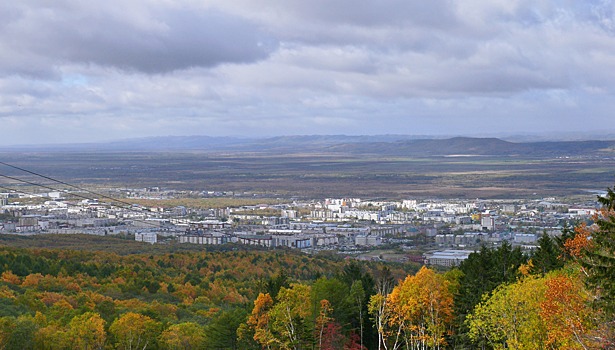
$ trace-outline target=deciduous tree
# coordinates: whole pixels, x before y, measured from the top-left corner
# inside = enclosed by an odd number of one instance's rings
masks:
[[[394,344],[398,344],[401,338],[407,347],[421,349],[431,348],[438,349],[446,344],[445,337],[448,324],[452,321],[453,313],[453,297],[450,287],[450,283],[443,275],[423,266],[416,275],[407,277],[403,282],[396,286],[387,299],[388,306],[391,310],[392,315],[389,319],[389,323],[396,331]]]
[[[74,349],[90,350],[97,349],[103,349],[105,344],[106,334],[104,327],[105,322],[97,313],[89,312],[74,317],[70,322],[68,326],[68,336]]]
[[[317,337],[318,341],[319,349],[323,349],[323,335],[326,327],[330,324],[333,319],[331,316],[333,309],[329,301],[323,298],[320,303],[320,308],[318,316],[315,323],[315,330],[318,334]]]
[[[363,328],[364,330],[365,305],[364,301],[366,296],[362,281],[361,280],[357,280],[352,283],[348,297],[348,304],[351,305],[351,309],[354,314],[358,316],[359,332],[359,344],[362,349],[363,345]]]
[[[561,274],[546,279],[546,290],[544,298],[540,306],[540,315],[543,320],[547,330],[547,346],[551,348],[572,349],[585,349],[598,347],[594,337],[590,337],[591,330],[595,328],[594,322],[597,318],[596,310],[592,310],[589,305],[590,296],[585,289],[581,280],[578,275],[569,276]]]
[[[281,288],[278,294],[278,300],[269,313],[271,318],[272,332],[276,334],[282,348],[285,349],[299,349],[309,342],[310,328],[308,324],[312,319],[311,308],[305,306],[310,305],[311,294],[311,290],[310,286],[299,284],[291,284],[290,288]]]
[[[538,311],[543,300],[546,287],[544,279],[533,276],[529,276],[515,283],[501,286],[495,289],[493,293],[477,305],[473,313],[466,318],[469,325],[469,336],[475,342],[479,344],[483,338],[495,349],[542,349],[546,347],[547,332]]]
[[[261,344],[265,348],[270,349],[277,340],[271,331],[271,322],[269,313],[273,306],[273,300],[269,294],[260,293],[254,303],[254,308],[246,323],[254,330],[254,340]]]
[[[117,319],[110,326],[109,331],[114,337],[116,341],[115,343],[117,348],[130,350],[137,349],[145,349],[155,344],[157,336],[160,334],[161,328],[161,324],[147,316],[132,312],[128,312]]]
[[[183,323],[175,324],[166,329],[160,336],[160,342],[171,350],[188,350],[201,349],[204,345],[205,336],[203,327],[193,322],[185,322]]]
[[[379,350],[383,348],[387,349],[386,341],[388,337],[388,327],[390,314],[390,310],[387,306],[387,296],[379,292],[370,297],[368,308],[368,313],[372,316],[377,333],[378,337],[378,348]]]

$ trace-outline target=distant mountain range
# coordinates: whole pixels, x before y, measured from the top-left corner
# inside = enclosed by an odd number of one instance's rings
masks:
[[[456,137],[447,139],[415,140],[409,140],[384,143],[341,144],[328,147],[329,151],[353,153],[370,153],[394,155],[427,156],[455,156],[478,155],[485,156],[489,155],[501,156],[574,156],[596,154],[610,154],[615,155],[615,141],[560,141],[515,143],[495,138],[478,138]]]
[[[50,145],[51,146],[26,146],[3,148],[7,151],[88,152],[161,152],[190,151],[246,153],[332,153],[389,155],[394,156],[466,156],[470,155],[483,156],[559,156],[604,155],[615,156],[615,140],[609,141],[596,140],[590,141],[568,141],[512,142],[496,138],[481,138],[459,137],[440,139],[423,136],[390,135],[368,136],[324,135],[308,135],[306,136],[285,136],[266,138],[250,138],[195,136],[178,137],[178,136],[142,138],[105,143]]]

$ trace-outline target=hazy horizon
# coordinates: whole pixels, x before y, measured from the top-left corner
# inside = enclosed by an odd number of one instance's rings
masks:
[[[122,138],[106,140],[95,140],[88,142],[61,142],[9,144],[0,144],[0,150],[5,149],[18,149],[22,147],[36,149],[39,147],[54,147],[88,145],[103,145],[124,144],[130,147],[130,143],[136,145],[142,142],[166,142],[167,145],[183,140],[181,139],[208,138],[218,141],[237,142],[261,141],[272,140],[279,138],[286,138],[291,139],[328,137],[333,138],[337,137],[352,138],[373,138],[373,140],[366,142],[373,142],[377,138],[386,138],[386,142],[392,142],[396,140],[451,139],[455,138],[484,139],[498,139],[509,142],[516,143],[548,142],[569,141],[615,141],[615,134],[603,133],[560,133],[558,134],[510,134],[488,135],[418,135],[396,134],[351,135],[343,134],[316,134],[294,135],[278,135],[264,136],[254,135],[250,136],[232,135],[221,136],[215,135],[180,135],[150,136]]]
[[[586,134],[615,135],[612,113],[615,108],[615,2],[594,0],[579,2],[540,1],[404,1],[396,0],[353,2],[346,0],[321,1],[231,0],[156,2],[137,0],[84,3],[66,1],[43,3],[32,0],[0,3],[3,24],[0,28],[0,146],[17,145],[98,142],[166,135],[263,136],[329,134],[364,135],[398,134],[443,136],[552,135],[568,138]]]

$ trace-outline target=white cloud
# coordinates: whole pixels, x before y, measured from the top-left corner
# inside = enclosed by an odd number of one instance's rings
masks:
[[[139,0],[90,2],[25,0],[0,4],[0,123],[10,136],[2,139],[2,144],[46,141],[108,139],[143,135],[195,133],[211,134],[380,133],[466,133],[482,127],[493,132],[542,128],[565,131],[586,128],[590,125],[609,125],[615,82],[615,6],[613,1],[529,0],[498,1],[462,0],[406,1],[296,0],[170,1]]]

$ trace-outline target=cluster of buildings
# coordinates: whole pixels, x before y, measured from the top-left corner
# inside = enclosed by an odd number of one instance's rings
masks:
[[[193,209],[180,206],[171,208],[145,207],[138,205],[116,205],[95,200],[66,200],[63,192],[40,194],[39,200],[29,205],[25,195],[10,193],[0,193],[0,233],[19,234],[63,233],[82,233],[102,235],[132,234],[138,242],[159,243],[175,240],[183,244],[220,245],[229,243],[314,250],[323,249],[358,250],[385,245],[412,246],[434,251],[425,255],[426,263],[443,265],[455,265],[481,244],[497,245],[505,241],[531,249],[543,232],[559,236],[564,225],[590,219],[599,206],[594,199],[576,203],[558,201],[554,197],[537,200],[431,200],[367,201],[356,198],[335,198],[271,205],[266,204],[236,208]],[[154,195],[164,198],[172,197],[174,192],[157,189],[142,191],[122,189],[123,196]]]

